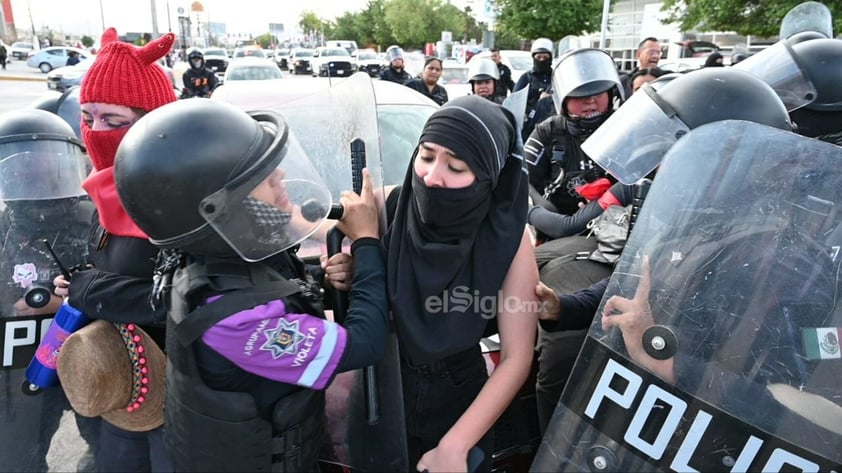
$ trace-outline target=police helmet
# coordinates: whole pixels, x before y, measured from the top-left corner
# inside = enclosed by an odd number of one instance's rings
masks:
[[[748,58],[749,56],[747,53],[743,52],[737,52],[731,55],[731,62],[730,62],[732,66],[735,65]]]
[[[188,61],[194,59],[198,58],[203,60],[203,51],[198,48],[194,47],[189,49],[187,53],[187,57]]]
[[[786,40],[782,40],[767,48],[736,64],[733,68],[748,72],[757,77],[772,87],[784,103],[787,109],[791,111],[804,106],[815,100],[817,92],[813,82],[814,78],[806,72],[805,61]]]
[[[81,138],[80,124],[81,122],[81,112],[79,100],[79,95],[80,87],[74,86],[69,88],[62,93],[55,91],[50,91],[39,97],[36,100],[29,104],[28,108],[33,108],[43,110],[57,115],[67,122],[73,130],[77,138]]]
[[[404,53],[403,49],[398,46],[394,45],[388,48],[386,54],[387,58],[390,63],[398,59],[404,59]]]
[[[23,109],[0,114],[0,198],[4,201],[58,199],[81,196],[85,194],[81,186],[87,172],[85,150],[83,143],[77,138],[72,128],[56,114],[38,109]]]
[[[802,42],[792,46],[792,50],[815,87],[817,95],[815,100],[805,106],[807,109],[819,111],[831,111],[835,112],[842,111],[842,67],[842,40],[834,39],[818,39],[810,41]]]
[[[258,261],[291,247],[309,236],[321,223],[330,208],[330,194],[279,114],[272,112],[244,112],[227,103],[202,100],[182,100],[159,108],[142,117],[124,137],[115,160],[115,181],[118,194],[128,214],[149,237],[152,243],[163,248],[177,248],[191,253],[223,256],[235,253],[247,261]],[[311,207],[306,222],[296,210],[306,205]],[[201,141],[193,140],[197,136],[207,137]],[[200,155],[200,160],[188,158]]]
[[[529,53],[533,56],[537,53],[541,53],[541,52],[550,54],[552,57],[553,51],[553,44],[551,40],[547,38],[539,38],[534,41],[533,42]]]
[[[803,31],[795,34],[785,39],[787,43],[791,46],[806,41],[817,39],[827,39],[823,34],[813,31]]]
[[[471,60],[469,64],[468,71],[469,82],[491,80],[499,80],[499,69],[494,61],[489,58],[479,58],[479,57]]]
[[[656,168],[672,144],[690,130],[711,122],[726,120],[738,120],[749,121],[792,132],[792,126],[785,105],[771,87],[753,75],[735,68],[705,68],[676,78],[657,90],[647,83],[609,118],[582,146],[585,153],[623,183],[632,184]]]
[[[564,100],[569,97],[587,97],[610,91],[617,94],[620,99],[624,99],[624,91],[613,58],[605,51],[593,48],[584,48],[570,51],[561,57],[553,72],[552,83],[552,96],[558,113],[565,113]]]

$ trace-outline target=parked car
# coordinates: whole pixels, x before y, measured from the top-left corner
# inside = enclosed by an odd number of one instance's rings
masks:
[[[468,95],[472,92],[468,74],[468,66],[454,61],[443,61],[443,67],[442,74],[439,79],[439,84],[446,89],[449,101],[460,96]]]
[[[314,53],[312,64],[313,69],[312,72],[313,76],[328,76],[332,77],[349,76],[356,71],[351,57],[347,50],[343,48],[329,48],[318,48]]]
[[[34,53],[27,58],[27,66],[38,69],[43,73],[48,73],[53,69],[66,66],[69,51],[73,51],[79,54],[80,61],[93,57],[88,51],[72,47],[60,46],[55,46],[42,49]]]
[[[84,60],[75,65],[57,68],[48,73],[46,82],[49,89],[63,92],[74,86],[80,86],[83,79],[94,61],[93,57]],[[165,66],[158,64],[162,69],[173,84],[174,90],[176,86],[173,70]]]
[[[358,70],[361,72],[365,72],[373,77],[377,77],[385,66],[384,62],[377,53],[371,50],[363,50],[357,52],[357,60]]]
[[[226,71],[223,83],[227,83],[230,81],[253,81],[276,80],[284,78],[283,74],[274,61],[267,59],[252,57],[247,57],[232,61]]]
[[[29,53],[34,51],[36,49],[32,43],[24,42],[15,42],[10,46],[8,53],[8,57],[20,60],[26,59]]]
[[[532,69],[533,63],[531,55],[528,51],[514,50],[500,50],[501,62],[510,68],[513,82],[517,83],[522,74]],[[473,56],[471,60],[478,57],[490,58],[491,54],[490,51],[483,51]]]
[[[292,51],[288,48],[277,48],[274,53],[274,59],[278,66],[282,70],[288,70],[289,58]]]
[[[295,75],[301,73],[309,74],[313,72],[312,65],[312,60],[314,53],[313,49],[301,48],[296,48],[291,51],[288,61],[288,68],[289,72]]]
[[[215,73],[221,80],[224,77],[229,61],[226,51],[222,48],[211,47],[204,49],[203,53],[204,53],[205,66]]]

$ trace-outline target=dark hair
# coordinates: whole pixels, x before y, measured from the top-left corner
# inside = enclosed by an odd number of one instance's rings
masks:
[[[443,64],[441,59],[437,57],[433,56],[430,56],[425,59],[424,66],[425,69],[430,63],[434,61],[438,61],[440,66],[443,68]]]
[[[657,38],[650,36],[651,37],[647,37],[640,41],[638,45],[637,50],[638,52],[642,49],[645,44],[646,43],[652,41],[658,43],[660,46],[660,42]]]
[[[660,77],[668,72],[658,67],[654,67],[652,68],[640,69],[636,71],[631,75],[629,79],[631,84],[638,77],[643,76],[650,75],[656,78]]]
[[[492,53],[499,52],[500,50],[501,49],[494,47],[496,48],[491,48],[489,51]]]

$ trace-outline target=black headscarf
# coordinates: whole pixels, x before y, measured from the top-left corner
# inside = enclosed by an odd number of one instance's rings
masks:
[[[404,355],[417,364],[437,360],[470,348],[478,343],[490,318],[497,316],[496,298],[519,246],[526,223],[528,176],[517,140],[518,129],[513,114],[496,104],[478,96],[464,96],[447,103],[429,118],[418,143],[433,143],[446,147],[469,166],[476,178],[471,186],[459,189],[428,188],[413,170],[417,149],[410,162],[398,201],[393,224],[384,239],[388,249],[387,280],[390,301]]]

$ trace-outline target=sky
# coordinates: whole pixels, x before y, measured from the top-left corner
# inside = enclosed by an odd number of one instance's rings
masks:
[[[102,31],[103,18],[106,27],[114,26],[121,35],[126,32],[152,32],[152,1],[156,4],[159,33],[169,31],[170,24],[174,32],[178,32],[177,11],[179,7],[188,12],[194,0],[11,0],[16,27],[20,29],[31,30],[29,10],[36,30],[40,31],[43,26],[71,35],[88,35],[98,39]],[[364,9],[369,1],[365,0],[200,0],[209,21],[226,23],[227,33],[245,33],[262,34],[269,31],[268,23],[284,23],[287,30],[298,24],[302,10],[312,10],[322,18],[332,19],[348,11],[354,12]],[[195,22],[196,14],[191,12],[191,18]],[[168,24],[168,5],[171,17]]]

